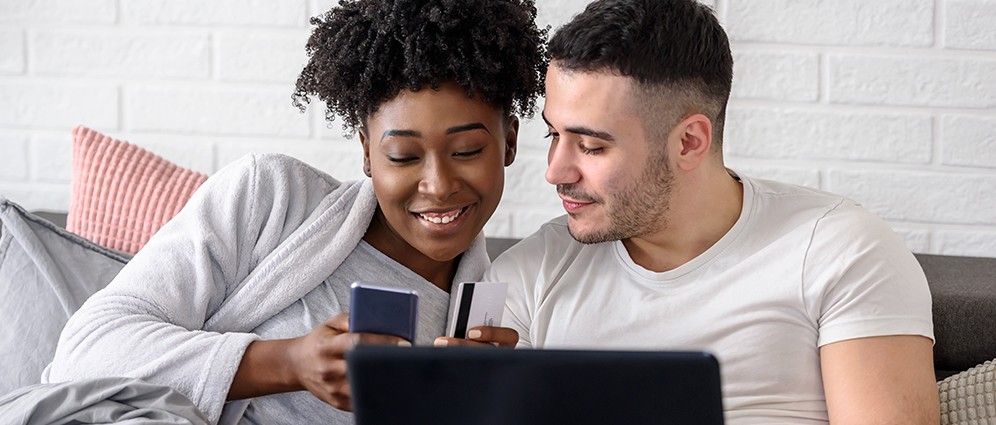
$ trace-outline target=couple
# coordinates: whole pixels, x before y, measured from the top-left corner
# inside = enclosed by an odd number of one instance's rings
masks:
[[[886,224],[843,197],[740,175],[724,167],[720,140],[733,71],[728,39],[710,10],[691,0],[597,0],[554,35],[546,48],[531,0],[345,0],[319,20],[306,48],[311,59],[298,80],[295,103],[302,107],[314,96],[328,103],[327,118],[338,117],[360,136],[367,180],[343,183],[294,159],[273,155],[250,156],[217,172],[107,287],[92,297],[68,323],[46,378],[49,382],[116,374],[138,377],[181,390],[214,421],[234,419],[250,423],[352,422],[343,354],[357,344],[408,344],[396,337],[348,332],[349,284],[360,279],[416,288],[422,297],[417,341],[544,348],[702,349],[715,353],[722,364],[726,413],[729,423],[938,423],[938,405],[933,375],[930,295],[917,262]],[[549,128],[548,182],[555,185],[567,213],[509,250],[489,268],[481,230],[498,205],[504,185],[504,168],[512,163],[517,147],[518,115],[529,116],[546,85],[542,115]],[[510,283],[504,326],[481,328],[467,340],[442,338],[453,282],[483,280]]]

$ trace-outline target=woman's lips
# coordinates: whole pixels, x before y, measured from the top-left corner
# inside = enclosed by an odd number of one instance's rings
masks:
[[[464,206],[466,207],[440,212],[434,212],[412,213],[422,221],[436,225],[448,225],[458,220],[467,210],[470,206]]]

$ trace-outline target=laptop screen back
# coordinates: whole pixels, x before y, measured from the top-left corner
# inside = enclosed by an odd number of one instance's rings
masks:
[[[523,350],[476,348],[410,348],[375,346],[359,346],[347,354],[353,408],[358,425],[399,424],[514,424],[519,425],[584,424],[678,424],[723,425],[723,415],[718,361],[709,354],[697,352]]]

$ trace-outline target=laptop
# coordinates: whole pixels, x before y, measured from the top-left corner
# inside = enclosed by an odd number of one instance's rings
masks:
[[[502,425],[673,424],[723,425],[723,413],[718,360],[706,352],[690,352],[543,350],[453,347],[443,348],[421,347],[359,346],[347,353],[347,364],[356,423],[360,425],[404,424]]]

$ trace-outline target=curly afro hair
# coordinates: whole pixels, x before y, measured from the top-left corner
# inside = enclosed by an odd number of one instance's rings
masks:
[[[543,94],[545,70],[548,64],[545,51],[546,29],[539,29],[535,24],[536,9],[533,0],[342,0],[339,6],[321,16],[310,19],[314,30],[306,46],[309,61],[297,81],[292,103],[303,112],[313,95],[327,104],[326,119],[330,124],[338,114],[343,120],[343,129],[354,133],[382,103],[395,97],[404,89],[416,91],[427,86],[437,90],[443,82],[455,81],[472,97],[480,95],[485,102],[501,108],[506,115],[532,116],[538,96]]]

